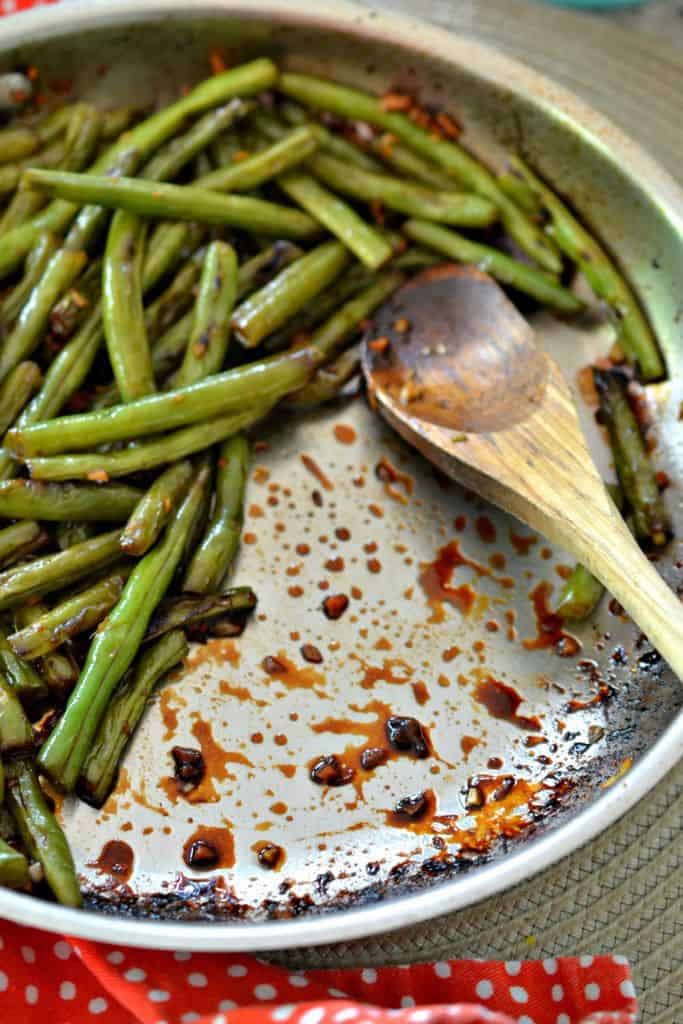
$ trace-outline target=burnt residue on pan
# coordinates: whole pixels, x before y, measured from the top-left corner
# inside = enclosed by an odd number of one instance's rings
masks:
[[[107,913],[181,920],[265,920],[323,913],[441,884],[495,861],[563,822],[624,775],[683,703],[682,689],[623,613],[605,601],[593,622],[567,627],[552,613],[571,559],[438,474],[388,432],[360,401],[273,425],[254,459],[246,508],[245,537],[233,582],[251,584],[259,595],[258,612],[240,637],[217,639],[193,648],[183,671],[158,692],[127,755],[116,791],[99,812],[67,800],[60,812],[75,848],[88,905]],[[675,584],[683,566],[667,566]]]

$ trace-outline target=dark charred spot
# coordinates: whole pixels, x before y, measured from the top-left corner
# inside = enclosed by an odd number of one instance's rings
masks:
[[[316,664],[322,663],[323,657],[319,649],[315,646],[311,644],[303,644],[300,649],[303,658],[308,662]]]
[[[337,620],[343,615],[347,608],[349,603],[348,597],[343,594],[329,595],[323,602],[322,607],[327,618],[331,620]]]
[[[193,352],[198,357],[202,357],[205,353],[210,343],[211,334],[209,328],[201,333],[193,345]]]
[[[638,657],[638,665],[641,670],[645,671],[649,671],[658,666],[662,659],[658,651],[654,649],[646,652]]]
[[[379,747],[372,747],[364,749],[360,756],[360,760],[361,766],[364,770],[369,771],[386,763],[388,759],[388,752],[385,748]]]
[[[284,851],[279,845],[272,843],[267,843],[259,849],[257,853],[257,857],[258,861],[261,866],[270,870],[275,870],[282,862],[284,858]]]
[[[53,708],[44,713],[38,721],[32,725],[34,741],[36,746],[40,746],[46,741],[60,717],[60,713],[57,709]]]
[[[197,785],[205,775],[205,764],[201,751],[197,749],[178,746],[174,746],[171,751],[175,767],[175,777],[184,784]]]
[[[352,767],[343,763],[334,755],[329,755],[318,759],[313,765],[310,772],[311,780],[320,785],[337,787],[349,784],[352,780],[355,773]]]
[[[410,752],[415,758],[423,759],[430,756],[430,749],[427,736],[422,726],[416,719],[408,717],[393,716],[387,720],[385,728],[387,737],[393,747],[402,752]]]
[[[312,493],[311,495],[313,503],[318,507],[322,507],[323,503],[323,497],[320,491],[316,489]]]
[[[320,896],[326,896],[328,887],[334,880],[333,872],[327,871],[317,876],[315,880],[315,889]]]
[[[210,868],[216,865],[219,859],[219,852],[214,845],[205,840],[200,839],[193,842],[184,855],[184,859],[187,865],[193,868]]]
[[[380,863],[376,861],[366,863],[366,871],[369,875],[373,876],[379,873],[380,869]]]
[[[270,675],[273,676],[286,673],[287,669],[285,665],[275,657],[271,656],[266,656],[262,662],[262,667],[265,672]]]
[[[401,798],[395,806],[394,810],[396,814],[403,815],[412,820],[417,820],[424,815],[428,806],[428,796],[426,792],[421,792]]]

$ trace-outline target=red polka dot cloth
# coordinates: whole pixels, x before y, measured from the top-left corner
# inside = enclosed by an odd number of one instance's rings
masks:
[[[395,967],[291,972],[246,955],[176,953],[109,946],[64,938],[0,922],[0,1023],[7,1024],[159,1024],[352,1024],[636,1024],[637,1007],[628,965],[622,956],[604,956],[505,962],[458,961]]]
[[[154,951],[117,948],[64,938],[0,921],[0,1024],[82,1024],[90,1020],[104,1024],[381,1024],[634,1024],[638,1008],[627,962],[618,955],[521,962],[457,961],[397,967],[291,972],[248,956]],[[12,14],[52,0],[0,0],[0,14]]]

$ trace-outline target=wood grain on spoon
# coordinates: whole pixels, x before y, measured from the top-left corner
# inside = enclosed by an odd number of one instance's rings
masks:
[[[678,674],[683,678],[683,607],[637,545],[607,493],[584,440],[570,391],[558,366],[537,344],[531,327],[492,279],[473,267],[446,264],[426,271],[398,290],[375,318],[375,334],[390,339],[387,346],[364,345],[363,370],[382,414],[401,435],[450,476],[506,510],[576,555],[610,590]]]

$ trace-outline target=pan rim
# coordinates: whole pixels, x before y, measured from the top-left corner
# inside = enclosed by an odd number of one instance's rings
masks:
[[[683,714],[679,714],[657,741],[618,782],[557,829],[529,842],[524,848],[490,864],[421,892],[388,898],[385,902],[293,920],[244,923],[141,921],[60,907],[23,894],[0,890],[0,916],[16,922],[85,939],[147,948],[234,952],[284,949],[357,939],[414,924],[464,908],[510,888],[549,867],[598,836],[631,809],[678,761],[683,743]],[[2,20],[0,27],[0,54],[18,46],[96,29],[157,20],[174,15],[190,20],[199,15],[234,15],[332,29],[412,50],[418,57],[436,53],[448,63],[476,66],[478,78],[513,90],[581,134],[610,161],[629,168],[631,178],[644,180],[683,243],[683,193],[670,175],[612,123],[569,92],[538,73],[476,41],[403,15],[367,9],[347,0],[329,6],[311,5],[309,0],[153,0],[142,8],[136,0],[109,0],[106,5],[86,0],[73,0],[67,5],[46,7]]]

